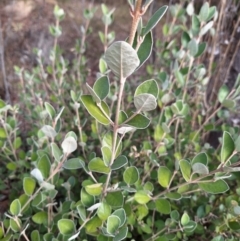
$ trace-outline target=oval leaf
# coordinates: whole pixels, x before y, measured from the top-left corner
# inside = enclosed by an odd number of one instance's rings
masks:
[[[184,178],[187,182],[190,180],[191,174],[191,167],[190,163],[186,160],[180,160],[179,164],[180,166],[181,171]]]
[[[95,157],[97,158],[94,158],[89,162],[88,167],[90,171],[95,172],[106,174],[108,174],[110,172],[110,168],[106,166],[101,158]]]
[[[224,163],[228,160],[233,153],[234,152],[235,146],[234,142],[231,136],[228,132],[224,131],[223,136],[223,141],[221,151],[221,162]]]
[[[110,122],[110,121],[105,115],[109,116],[109,109],[107,105],[103,100],[101,103],[101,108],[104,110],[105,114],[102,111],[97,105],[94,101],[92,96],[90,95],[82,95],[81,98],[81,100],[83,104],[91,116],[93,117],[99,122],[104,125],[108,125]]]
[[[134,166],[130,167],[128,167],[124,172],[123,177],[124,181],[128,184],[131,185],[135,183],[139,180],[139,174],[138,169]]]
[[[171,210],[171,206],[169,201],[165,199],[161,198],[155,201],[156,210],[161,213],[164,214],[170,214]]]
[[[126,156],[122,155],[118,157],[117,158],[114,162],[111,167],[112,170],[116,170],[119,169],[124,166],[128,163],[128,160]]]
[[[107,222],[107,232],[110,234],[114,235],[119,228],[120,226],[120,221],[119,217],[115,216],[116,215],[112,215],[108,217]]]
[[[10,211],[12,215],[17,216],[20,214],[21,208],[21,204],[19,200],[20,199],[16,199],[13,201],[12,202],[10,206]]]
[[[69,219],[60,219],[57,224],[59,230],[61,234],[65,235],[69,235],[73,234],[75,230],[75,226],[73,221]]]
[[[210,182],[202,183],[198,183],[199,187],[204,191],[212,194],[217,194],[224,193],[229,190],[229,187],[227,183],[223,180],[218,180],[215,182]]]
[[[141,114],[138,114],[135,116],[130,120],[126,123],[125,124],[133,127],[137,129],[144,129],[148,127],[150,123],[150,120],[148,118]]]
[[[139,111],[149,111],[154,110],[157,106],[156,98],[153,95],[149,94],[141,94],[134,97],[134,104],[138,112]]]
[[[109,86],[110,88],[109,81],[109,80],[107,76],[103,76],[96,80],[96,82],[94,84],[93,89],[99,98],[102,100],[106,98],[109,92]]]
[[[154,28],[161,19],[167,10],[168,8],[168,6],[164,5],[166,6],[163,6],[156,11],[150,19],[147,24],[142,34],[143,37],[145,35]]]
[[[138,66],[140,62],[140,61],[136,52],[132,47],[131,45],[124,41],[119,41],[114,43],[106,50],[105,57],[107,64],[114,74],[119,77],[126,78],[132,74]]]
[[[73,158],[71,159],[70,159],[65,162],[64,161],[63,167],[66,169],[72,170],[79,169],[85,167],[85,163],[79,158]]]
[[[66,138],[65,138],[63,142],[62,143],[61,147],[62,147],[64,153],[69,154],[73,152],[77,149],[77,143],[75,138],[71,136],[70,136]]]
[[[25,177],[23,181],[23,188],[26,195],[31,196],[33,194],[36,184],[36,183],[34,179],[29,177]]]
[[[158,173],[158,181],[161,186],[165,188],[167,188],[169,185],[170,181],[172,177],[172,173],[171,172],[167,167],[163,166],[161,166],[160,168],[159,166]]]
[[[135,92],[134,96],[137,96],[141,94],[150,94],[154,96],[156,98],[158,98],[159,89],[156,80],[152,79],[148,80],[147,80],[140,84],[137,88]]]

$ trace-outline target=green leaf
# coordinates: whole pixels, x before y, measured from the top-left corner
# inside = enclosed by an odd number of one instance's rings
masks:
[[[197,16],[195,15],[197,14],[193,14],[192,19],[192,29],[194,36],[197,36],[199,34],[200,28],[200,22]]]
[[[63,167],[66,169],[73,170],[83,168],[85,167],[85,165],[84,161],[79,158],[73,158],[71,159],[70,159],[64,162]]]
[[[44,125],[41,129],[42,132],[48,137],[52,139],[54,139],[57,134],[57,133],[53,127],[49,125]]]
[[[40,235],[38,230],[33,230],[31,233],[30,238],[31,236],[31,241],[40,241]]]
[[[97,216],[95,216],[89,220],[85,226],[86,230],[86,232],[90,234],[95,236],[96,235],[99,228],[102,224],[102,220]]]
[[[205,50],[207,45],[206,42],[201,42],[203,43],[199,43],[198,46],[198,51],[194,57],[196,58],[200,56],[204,53]]]
[[[204,35],[212,28],[214,21],[211,21],[209,22],[205,25],[204,25],[200,31],[199,35],[202,36]]]
[[[71,136],[69,136],[65,138],[61,145],[62,148],[64,153],[67,154],[69,154],[73,152],[77,149],[77,142],[75,138]]]
[[[110,234],[115,235],[116,231],[119,229],[120,225],[120,221],[119,217],[115,216],[116,215],[112,215],[108,217],[107,222],[107,232]]]
[[[95,157],[97,158],[94,158],[89,162],[88,167],[90,171],[99,173],[108,174],[110,172],[110,168],[106,166],[101,158]]]
[[[62,156],[62,152],[58,147],[56,144],[57,143],[52,142],[51,145],[52,150],[52,154],[55,160],[58,162],[60,161]]]
[[[218,92],[218,99],[221,104],[224,100],[225,100],[229,93],[229,90],[227,86],[225,85],[221,86],[221,87]]]
[[[154,28],[164,15],[167,10],[168,6],[164,5],[166,6],[163,6],[156,11],[152,16],[148,22],[142,34],[142,36],[146,35],[148,33]]]
[[[39,160],[37,164],[37,167],[41,172],[44,178],[48,178],[49,176],[50,171],[51,167],[51,164],[49,159],[47,155],[43,155]]]
[[[150,94],[152,95],[156,98],[158,98],[159,89],[156,80],[152,79],[148,79],[150,80],[147,80],[140,84],[137,88],[135,92],[134,96],[137,96],[143,94]]]
[[[235,147],[234,141],[233,140],[231,136],[228,132],[224,131],[223,135],[223,139],[221,151],[221,162],[224,163],[230,158],[234,151]]]
[[[112,170],[117,170],[124,166],[128,163],[128,160],[126,156],[122,155],[121,155],[117,157],[111,167]]]
[[[15,199],[15,200],[11,202],[10,209],[11,214],[15,216],[18,216],[20,214],[21,210],[21,204],[19,200],[20,199]]]
[[[107,132],[109,133],[105,134],[102,140],[102,146],[106,146],[109,147],[110,150],[113,150],[113,145],[112,147],[113,141],[113,137],[111,132]],[[117,144],[118,148],[116,153],[115,155],[116,157],[120,155],[122,148],[122,143],[120,138],[119,137],[118,135],[117,140]]]
[[[104,163],[106,166],[109,166],[111,161],[112,153],[111,149],[107,146],[103,146],[101,149],[102,154]]]
[[[86,214],[86,210],[84,206],[80,205],[78,205],[77,208],[78,213],[80,217],[82,220],[83,221],[85,221],[87,217]]]
[[[15,218],[18,220],[16,222],[15,219],[10,219],[10,225],[11,229],[15,232],[19,232],[21,230],[22,226],[21,220],[19,218]]]
[[[229,228],[235,231],[240,230],[240,223],[237,221],[233,221],[229,220],[228,223]]]
[[[209,12],[208,17],[206,21],[206,22],[212,19],[215,15],[217,11],[217,10],[216,6],[213,6],[209,8]]]
[[[160,166],[158,170],[158,181],[161,186],[165,188],[167,188],[168,187],[173,174],[172,173],[168,168],[164,166]]]
[[[181,39],[182,46],[186,48],[188,46],[188,42],[189,43],[191,39],[188,33],[189,32],[184,31],[182,34]]]
[[[207,175],[209,172],[208,167],[205,165],[201,163],[195,163],[192,165],[192,169],[194,173],[197,173],[203,175]]]
[[[25,177],[23,181],[23,188],[26,195],[31,196],[33,194],[36,184],[35,180],[33,178],[29,177]]]
[[[13,143],[13,146],[15,150],[19,149],[21,147],[22,143],[22,141],[20,137],[16,137],[16,138]]]
[[[188,44],[188,49],[191,56],[194,57],[198,52],[198,46],[197,41],[193,38]]]
[[[137,214],[136,212],[137,220],[139,221],[141,220],[148,215],[149,211],[148,207],[146,206],[148,205],[138,205],[137,208]]]
[[[233,109],[236,105],[236,101],[229,99],[224,99],[222,103],[222,107],[223,106],[229,109]]]
[[[87,193],[93,196],[97,196],[101,194],[102,192],[103,186],[102,188],[102,183],[95,183],[97,184],[93,184],[85,186],[85,189]]]
[[[148,203],[151,199],[151,198],[148,193],[147,191],[141,190],[137,192],[136,192],[134,196],[135,201],[140,204],[144,204]]]
[[[152,33],[150,30],[149,33],[145,36],[143,41],[140,46],[140,48],[139,48],[137,53],[138,55],[138,57],[140,61],[139,67],[137,68],[140,68],[147,60],[150,56],[152,51],[153,42],[153,38]]]
[[[113,241],[118,241],[125,240],[126,236],[127,238],[128,231],[128,227],[124,227],[120,228],[115,236],[114,238],[113,236]]]
[[[32,216],[33,223],[34,221],[35,223],[40,225],[41,224],[47,224],[48,222],[48,214],[46,212],[42,211],[38,212]]]
[[[58,228],[61,234],[65,235],[69,235],[73,234],[75,230],[75,226],[73,221],[69,219],[60,219],[57,223]]]
[[[134,166],[130,166],[132,167],[129,167],[124,171],[123,176],[124,181],[129,185],[132,185],[136,183],[139,179],[139,174],[138,169]]]
[[[130,120],[125,124],[133,127],[137,129],[144,129],[148,127],[150,123],[150,120],[148,118],[141,114],[138,114],[136,115]]]
[[[203,165],[207,165],[208,163],[208,157],[206,153],[204,152],[198,154],[192,159],[191,163],[192,165],[196,163],[202,163]]]
[[[205,22],[207,21],[209,14],[209,3],[207,2],[205,2],[202,6],[200,10],[199,17],[200,21]]]
[[[97,104],[101,103],[101,100],[96,93],[88,83],[86,83],[86,86],[87,88],[94,100]]]
[[[7,138],[7,134],[4,128],[0,128],[0,138],[5,139]]]
[[[201,189],[206,192],[213,194],[218,194],[227,192],[229,189],[229,187],[227,183],[223,180],[218,180],[214,182],[198,183],[198,184]]]
[[[185,226],[186,225],[189,223],[190,219],[189,214],[188,216],[187,212],[184,212],[184,213],[181,218],[181,225]]]
[[[186,182],[187,180],[187,183],[190,179],[191,175],[191,167],[190,163],[186,160],[180,160],[180,162],[179,163],[182,174]]]
[[[107,63],[108,67],[112,70],[115,75],[121,78],[126,78],[132,74],[139,65],[140,61],[135,50],[133,49],[131,45],[124,41],[120,41],[113,43],[106,51],[105,56],[105,60]]]
[[[94,101],[92,96],[90,95],[82,95],[81,98],[81,100],[83,104],[91,116],[95,118],[98,122],[104,125],[108,125],[110,122],[110,120],[104,115],[102,111],[97,105]],[[109,108],[105,102],[103,101],[102,100],[100,104],[106,115],[109,116]]]
[[[174,211],[171,211],[170,215],[171,219],[172,219],[178,222],[180,217],[179,212],[176,210],[172,210]]]
[[[103,76],[96,80],[96,82],[94,84],[93,89],[97,95],[101,100],[104,100],[107,96],[109,92],[110,85],[109,84],[109,80],[107,76]]]
[[[113,192],[108,192],[105,198],[107,203],[113,208],[118,208],[123,206],[123,201],[124,201],[122,192],[120,191],[115,191]]]
[[[127,112],[125,112],[121,110],[119,113],[119,117],[118,122],[119,125],[126,121],[128,117],[126,113]]]
[[[98,206],[97,214],[100,219],[104,221],[108,219],[108,218],[111,214],[112,209],[111,206],[104,202],[103,201],[99,207]]]
[[[158,198],[155,202],[156,210],[161,213],[164,214],[170,214],[171,210],[171,206],[169,201],[165,199],[161,198],[159,200]]]
[[[156,99],[153,95],[149,94],[141,94],[134,97],[134,104],[138,112],[143,111],[149,111],[153,110],[157,107],[157,103]]]
[[[182,197],[183,196],[179,193],[175,192],[171,192],[166,194],[165,193],[165,197],[172,200],[180,200]]]
[[[126,213],[124,209],[122,208],[116,210],[111,214],[117,216],[120,220],[120,227],[121,227],[125,224],[126,220]]]
[[[87,193],[85,189],[83,187],[81,190],[81,195],[80,193],[81,199],[82,204],[86,207],[89,207],[93,205],[95,201],[95,200],[94,196],[91,195]]]
[[[56,112],[53,106],[47,102],[44,103],[45,107],[45,108],[51,120],[55,120],[54,119],[56,115]]]

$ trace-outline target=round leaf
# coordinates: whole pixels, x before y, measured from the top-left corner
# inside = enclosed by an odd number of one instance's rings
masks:
[[[40,225],[41,224],[47,224],[48,220],[48,216],[46,212],[42,211],[41,211],[37,213],[32,216],[32,219],[35,223]]]
[[[69,235],[73,234],[75,230],[75,226],[73,221],[69,219],[62,219],[58,221],[57,225],[59,230],[61,234],[65,235]]]
[[[135,92],[134,96],[137,96],[141,94],[150,94],[154,96],[156,98],[158,98],[159,89],[156,80],[152,79],[148,80],[147,80],[140,84],[137,88]]]
[[[208,167],[201,163],[196,163],[192,165],[192,169],[194,173],[199,173],[197,174],[205,175],[209,173]]]
[[[171,210],[171,206],[168,200],[161,198],[155,201],[156,209],[159,212],[163,214],[170,214]]]
[[[205,165],[209,164],[208,163],[208,155],[207,157],[206,153],[203,152],[198,154],[192,159],[191,165],[192,163],[192,165],[196,163],[201,163]]]
[[[63,142],[62,143],[61,147],[62,147],[64,153],[69,154],[73,152],[77,149],[77,143],[75,138],[71,136],[70,136],[66,138],[65,138]]]
[[[102,192],[102,183],[95,183],[97,184],[93,184],[85,186],[85,189],[87,193],[93,196],[97,196],[101,194]]]
[[[141,94],[134,97],[134,104],[138,112],[139,111],[149,111],[154,110],[157,106],[156,98],[153,95],[149,94]]]
[[[105,198],[107,203],[113,208],[115,208],[122,207],[124,199],[123,201],[123,195],[121,191],[116,191],[114,192],[109,192]]]
[[[105,57],[107,64],[114,74],[119,77],[126,78],[132,74],[138,66],[140,62],[140,61],[135,50],[133,49],[131,45],[124,41],[119,41],[114,43],[106,50]]]
[[[141,191],[143,190],[139,191],[136,193],[135,192],[134,198],[136,201],[137,202],[140,204],[144,204],[148,203],[151,199],[151,197],[149,195],[146,191]]]

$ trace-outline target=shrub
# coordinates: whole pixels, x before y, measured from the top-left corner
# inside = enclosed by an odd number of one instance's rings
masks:
[[[26,106],[21,110],[25,112],[30,129],[28,134],[22,137],[16,120],[19,108],[10,106],[1,101],[0,105],[1,121],[0,133],[3,165],[2,176],[6,172],[11,182],[11,175],[15,175],[18,190],[22,184],[24,193],[20,194],[10,190],[11,203],[1,222],[0,233],[0,240],[18,240],[22,238],[26,240],[110,240],[117,241],[129,239],[136,240],[198,240],[237,240],[239,227],[239,189],[234,189],[238,181],[238,153],[240,149],[238,130],[225,123],[228,111],[234,108],[239,90],[239,78],[231,92],[225,85],[219,89],[218,99],[207,105],[207,86],[208,78],[206,68],[200,61],[200,57],[206,49],[207,45],[201,38],[210,31],[214,34],[213,26],[217,18],[217,9],[206,3],[202,5],[199,14],[195,13],[193,4],[190,2],[185,10],[179,5],[170,6],[170,11],[174,18],[172,25],[163,25],[163,33],[167,38],[173,33],[181,36],[180,40],[167,40],[162,46],[159,42],[157,46],[160,50],[155,65],[148,64],[147,69],[150,79],[142,80],[138,72],[151,55],[154,40],[152,32],[169,7],[161,6],[143,26],[142,16],[147,10],[152,1],[147,1],[143,5],[141,0],[137,0],[135,5],[129,1],[133,21],[128,40],[114,42],[114,33],[108,34],[108,27],[112,22],[113,11],[102,5],[103,19],[105,32],[98,32],[105,51],[104,56],[100,59],[98,76],[93,86],[83,84],[86,72],[83,68],[85,62],[84,51],[87,28],[83,29],[83,41],[76,44],[76,57],[71,70],[69,62],[63,58],[57,42],[61,32],[60,22],[64,17],[64,10],[57,7],[53,10],[57,23],[49,28],[55,39],[49,66],[44,66],[41,57],[41,50],[35,50],[39,65],[29,73],[16,66],[16,72],[22,81],[28,80],[22,100]],[[220,130],[224,133],[217,148],[206,142],[206,135],[213,130]],[[95,13],[95,9],[85,10],[86,27]],[[137,79],[141,82],[136,88],[131,82]],[[1,181],[0,188],[5,189],[5,184]],[[189,29],[187,19],[192,20]],[[80,82],[81,91],[77,90]]]

